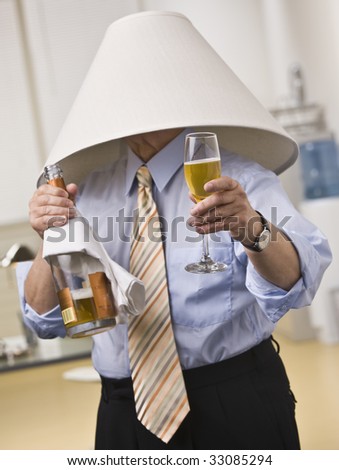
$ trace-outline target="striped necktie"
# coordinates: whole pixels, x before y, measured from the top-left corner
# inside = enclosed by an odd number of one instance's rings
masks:
[[[144,312],[131,320],[128,329],[130,364],[133,383],[137,417],[146,428],[166,443],[170,440],[188,412],[189,408],[183,376],[177,352],[171,323],[164,254],[158,212],[152,196],[152,178],[147,168],[143,166],[137,171],[138,187],[138,216],[135,221],[131,246],[130,267],[131,273],[144,282],[146,293],[146,306]]]

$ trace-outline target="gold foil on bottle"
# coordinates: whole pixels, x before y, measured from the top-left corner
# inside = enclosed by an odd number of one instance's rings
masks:
[[[117,311],[112,293],[110,281],[109,281],[104,272],[96,272],[88,275],[92,291],[98,319],[110,317],[113,317],[117,315]]]
[[[53,185],[51,186],[59,187],[66,190],[66,188],[65,183],[63,178],[59,177],[56,177],[48,181],[48,184]]]

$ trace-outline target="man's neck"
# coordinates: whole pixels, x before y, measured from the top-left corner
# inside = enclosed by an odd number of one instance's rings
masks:
[[[184,129],[180,128],[181,129],[172,129],[156,131],[127,137],[124,139],[132,151],[138,156],[146,163],[155,155],[161,150],[179,134]]]

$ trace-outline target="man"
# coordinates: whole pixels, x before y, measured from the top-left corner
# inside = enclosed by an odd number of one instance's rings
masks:
[[[137,416],[135,380],[129,355],[131,347],[130,325],[119,325],[110,331],[93,337],[93,363],[102,378],[102,395],[98,414],[96,449],[298,449],[300,445],[294,415],[295,401],[281,360],[271,341],[275,323],[291,308],[298,308],[310,303],[331,257],[327,242],[321,233],[298,213],[289,201],[274,173],[255,162],[268,156],[266,145],[275,133],[263,131],[265,139],[253,139],[253,125],[241,129],[227,125],[229,151],[224,142],[221,149],[222,177],[207,183],[204,189],[212,195],[196,205],[189,199],[182,169],[184,138],[194,124],[207,125],[208,105],[194,123],[184,109],[171,111],[171,99],[166,104],[164,116],[154,119],[152,106],[164,86],[162,82],[148,91],[149,108],[136,106],[136,112],[150,123],[143,132],[136,132],[135,116],[126,112],[132,123],[118,136],[125,144],[116,155],[106,159],[107,165],[90,171],[80,186],[78,196],[75,184],[66,186],[71,199],[63,189],[40,185],[30,203],[30,219],[33,228],[42,236],[51,219],[58,217],[61,225],[74,215],[72,199],[77,198],[77,206],[84,217],[97,225],[98,234],[104,238],[110,220],[113,232],[103,244],[111,257],[128,271],[130,267],[133,213],[137,206],[140,189],[137,178],[139,168],[146,166],[152,180],[150,192],[162,221],[168,297],[173,331],[190,408],[169,440],[161,440]],[[43,337],[63,336],[65,332],[57,302],[48,265],[39,253],[26,278],[24,308],[26,321]],[[192,43],[201,40],[180,15],[159,13],[133,16],[125,33],[129,36],[135,31],[142,43],[139,27],[150,32],[149,21],[157,28],[160,42],[167,46],[169,36],[162,33],[175,29],[182,38],[192,32]],[[196,233],[212,233],[210,247],[213,259],[227,263],[227,271],[210,275],[186,273],[184,266],[198,258],[201,246]],[[275,129],[277,156],[272,168],[282,168],[290,163],[293,145],[281,130]],[[76,146],[68,141],[65,153],[65,139],[55,152],[63,150],[76,173],[76,163],[86,155],[72,155]],[[258,158],[248,159],[233,150],[251,147],[257,141]],[[168,82],[168,87],[177,86],[183,100],[181,86],[190,94],[194,84]],[[211,58],[209,48],[203,64],[219,63],[220,58]],[[171,113],[178,116],[178,125],[165,125]],[[203,78],[198,73],[197,98],[209,72]],[[178,74],[183,64],[179,53],[179,69],[172,55],[172,66]],[[115,24],[121,35],[126,19]],[[82,149],[88,149],[88,136],[83,135]],[[128,103],[121,103],[121,120]],[[165,68],[152,67],[152,76]],[[205,107],[203,95],[197,109]],[[244,120],[252,113],[247,105]],[[184,222],[189,214],[190,231]],[[89,80],[98,80],[93,70]],[[212,115],[220,112],[216,103]],[[227,101],[232,108],[232,94]],[[198,56],[205,54],[197,47]],[[91,145],[98,143],[97,134]],[[277,226],[281,217],[284,226]],[[142,93],[137,80],[135,87]],[[95,132],[103,132],[98,125]]]

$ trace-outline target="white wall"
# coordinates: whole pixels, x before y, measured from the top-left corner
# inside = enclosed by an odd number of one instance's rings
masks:
[[[261,12],[261,0],[141,0],[140,5],[143,10],[164,10],[177,11],[187,16],[195,26],[245,84],[264,105],[270,105],[274,99],[271,77],[267,59],[267,46],[263,28],[263,18]]]
[[[27,220],[28,211],[27,204],[34,190],[38,175],[54,142],[108,25],[118,18],[139,10],[139,0],[0,0],[0,126],[1,130],[0,149],[3,176],[0,188],[0,226]]]
[[[136,12],[139,8],[138,0],[23,0],[24,15],[37,95],[37,104],[41,119],[42,133],[46,155],[50,150],[53,144],[92,61],[107,28],[112,22],[121,17]]]
[[[39,154],[39,149],[36,137],[35,126],[32,116],[32,103],[28,78],[26,74],[25,52],[22,46],[22,37],[15,4],[12,0],[0,1],[0,142],[1,168],[0,201],[0,224],[14,222],[27,216],[27,203],[31,195],[35,177],[38,170],[38,162],[34,156]]]

